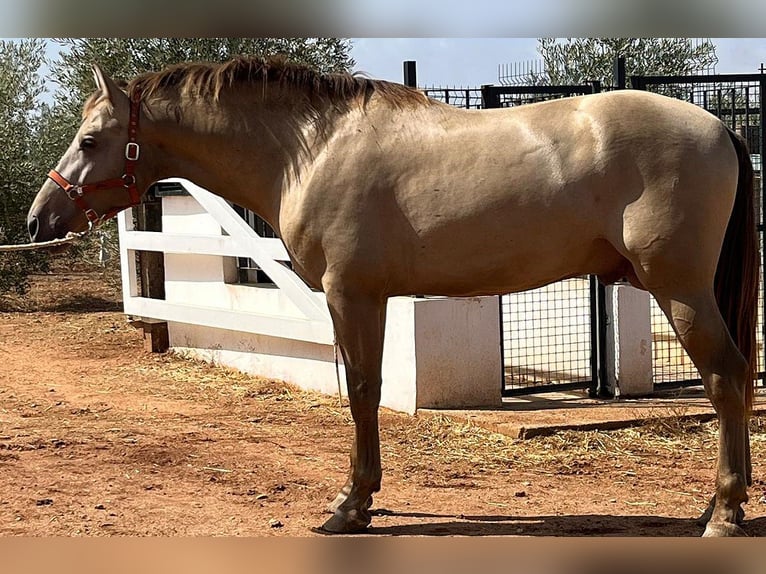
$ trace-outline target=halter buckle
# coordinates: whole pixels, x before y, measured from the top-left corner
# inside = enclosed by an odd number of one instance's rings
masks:
[[[127,160],[132,161],[136,161],[139,159],[140,151],[140,147],[137,143],[133,142],[127,142],[125,150],[125,156]]]
[[[89,228],[93,226],[99,222],[101,218],[94,209],[91,208],[84,211],[85,215],[89,222]]]
[[[75,201],[83,196],[83,191],[81,186],[73,186],[65,192],[72,201]]]

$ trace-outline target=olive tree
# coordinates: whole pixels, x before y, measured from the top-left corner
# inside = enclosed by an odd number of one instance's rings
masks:
[[[19,41],[0,41],[0,148],[0,244],[14,244],[28,241],[26,222],[26,214],[40,183],[40,174],[45,173],[46,155],[40,147],[37,135],[50,109],[40,109],[39,98],[46,88],[40,73],[45,57],[44,43],[36,38]],[[47,269],[48,256],[43,252],[26,251],[22,252],[0,253],[0,293],[14,292],[22,294],[28,289],[28,274]]]
[[[714,43],[708,39],[666,38],[538,38],[538,50],[543,59],[545,72],[542,77],[535,78],[536,83],[545,83],[554,85],[581,84],[591,81],[599,81],[606,85],[612,85],[614,60],[619,56],[625,57],[627,75],[693,74],[707,71],[718,62]]]

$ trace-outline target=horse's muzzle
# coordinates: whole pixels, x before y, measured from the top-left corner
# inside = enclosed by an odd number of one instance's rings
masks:
[[[33,243],[44,242],[64,237],[69,230],[62,228],[60,217],[49,218],[38,210],[34,209],[29,212],[27,219],[27,226],[30,238]]]
[[[40,230],[40,226],[39,221],[36,215],[29,215],[27,220],[27,224],[30,238],[32,242],[38,242],[37,236]]]

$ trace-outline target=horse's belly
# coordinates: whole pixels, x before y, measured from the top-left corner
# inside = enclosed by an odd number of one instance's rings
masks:
[[[399,278],[399,294],[412,293],[453,296],[466,296],[507,293],[534,288],[568,277],[604,272],[604,268],[614,266],[617,262],[616,254],[607,243],[595,237],[571,236],[564,237],[557,233],[543,231],[533,235],[489,238],[480,234],[470,239],[456,232],[451,240],[421,244],[418,252],[413,254],[407,273]]]

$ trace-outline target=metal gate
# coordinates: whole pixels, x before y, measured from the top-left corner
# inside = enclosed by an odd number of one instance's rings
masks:
[[[760,74],[688,75],[676,76],[634,76],[630,78],[631,88],[646,90],[685,100],[701,107],[719,118],[728,126],[742,135],[747,141],[756,174],[757,190],[757,217],[762,259],[764,255],[764,228],[762,163],[761,159],[764,141],[766,141],[765,106],[764,100],[766,77],[763,67]],[[657,304],[652,300],[653,373],[655,388],[688,386],[700,384],[699,374],[678,341],[672,328]],[[766,360],[764,354],[764,341],[766,337],[763,273],[766,260],[762,260],[760,275],[758,321],[758,368],[759,378],[763,383]]]
[[[504,295],[500,298],[501,312],[501,336],[503,355],[502,396],[587,388],[591,394],[597,393],[605,376],[604,355],[605,327],[604,290],[593,277],[581,277],[558,282],[535,290]],[[464,88],[427,88],[423,90],[429,97],[457,107],[472,109],[510,107],[560,98],[594,93],[600,91],[600,83],[594,82],[589,84],[564,86],[484,86],[480,89]]]

